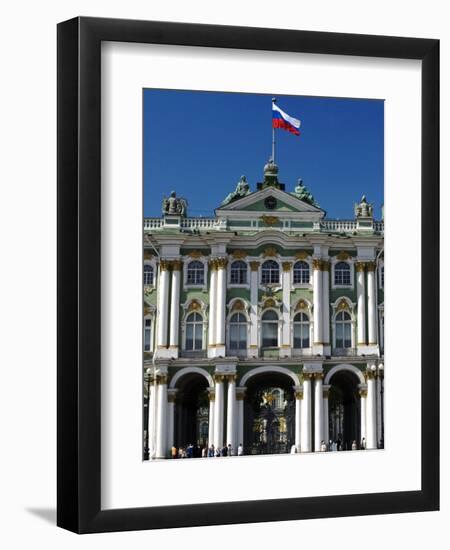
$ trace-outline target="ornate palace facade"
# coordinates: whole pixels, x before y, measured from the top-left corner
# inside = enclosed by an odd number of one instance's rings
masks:
[[[339,441],[343,449],[383,446],[384,302],[383,222],[374,220],[372,207],[363,196],[352,220],[329,220],[300,180],[292,193],[278,179],[278,168],[271,160],[264,168],[264,179],[252,193],[244,176],[217,209],[215,218],[187,218],[187,202],[173,194],[163,202],[163,217],[144,220],[144,456],[167,458],[171,447],[192,444],[221,446],[231,444],[233,449],[242,444],[246,454],[289,452],[294,444],[298,452],[319,451],[324,442]]]

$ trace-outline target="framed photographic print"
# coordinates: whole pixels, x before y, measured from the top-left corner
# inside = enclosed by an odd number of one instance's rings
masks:
[[[58,525],[79,533],[435,510],[439,507],[439,255],[439,42],[435,40],[157,22],[81,18],[58,25]]]

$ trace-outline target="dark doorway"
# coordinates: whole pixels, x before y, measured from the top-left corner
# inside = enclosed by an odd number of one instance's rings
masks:
[[[340,442],[342,450],[351,450],[353,441],[356,441],[359,449],[361,439],[360,420],[361,416],[360,407],[360,400],[358,390],[359,381],[354,373],[347,371],[339,371],[333,375],[330,381],[331,385],[329,397],[329,438],[335,442]]]
[[[248,382],[244,406],[244,449],[246,454],[276,454],[289,452],[295,440],[295,400],[292,380],[288,376],[278,373],[266,373],[252,377]]]
[[[175,447],[185,447],[189,444],[201,446],[206,445],[208,437],[209,415],[209,402],[207,390],[208,384],[205,378],[199,374],[191,373],[182,377],[177,387],[178,389],[175,410]]]

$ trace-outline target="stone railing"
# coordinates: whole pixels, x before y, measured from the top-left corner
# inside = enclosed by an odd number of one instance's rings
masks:
[[[352,232],[357,230],[357,222],[352,220],[328,220],[320,222],[321,229],[322,231],[343,232]]]
[[[202,218],[182,218],[179,226],[181,229],[196,230],[214,230],[218,231],[227,229],[226,220],[219,220],[215,218]],[[357,220],[325,220],[320,222],[320,228],[321,232],[349,233],[357,231]],[[163,218],[144,218],[144,230],[149,230],[162,229],[165,227]],[[384,221],[374,221],[373,227],[375,232],[384,233]],[[252,230],[263,230],[268,228],[264,225],[257,227],[252,227]],[[282,231],[289,231],[289,228],[279,229]]]
[[[155,229],[161,228],[163,225],[163,220],[159,218],[144,218],[144,230]]]

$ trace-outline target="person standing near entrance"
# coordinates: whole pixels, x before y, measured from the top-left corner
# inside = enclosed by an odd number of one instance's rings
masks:
[[[241,442],[238,447],[238,453],[237,451],[238,456],[242,456],[244,454],[244,450]]]
[[[364,450],[366,449],[366,441],[364,437],[363,436],[361,443],[361,449]]]
[[[176,459],[178,455],[178,451],[176,447],[174,446],[172,446],[171,449],[171,457],[172,459]]]

